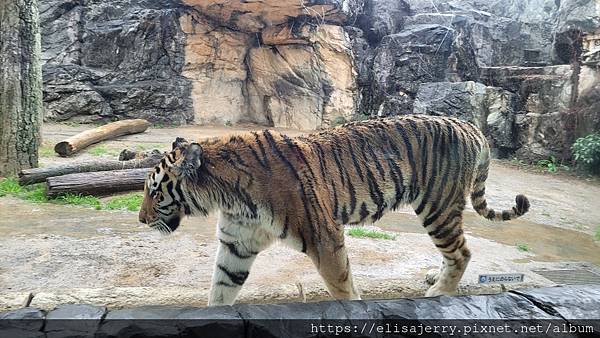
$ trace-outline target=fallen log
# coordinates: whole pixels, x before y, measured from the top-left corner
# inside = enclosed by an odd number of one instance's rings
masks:
[[[114,138],[125,135],[144,132],[150,124],[149,122],[143,119],[132,119],[130,120],[124,120],[111,123],[92,129],[82,132],[56,144],[54,148],[55,152],[64,157],[70,156],[78,152],[92,144],[105,140]]]
[[[50,197],[56,197],[62,194],[68,193],[86,195],[104,196],[119,192],[138,190],[143,190],[145,178],[150,170],[149,168],[139,168],[137,169],[131,169],[95,172],[69,174],[55,177],[50,177],[46,179],[47,187],[47,195]]]
[[[80,173],[128,169],[143,168],[150,168],[158,164],[164,155],[158,149],[151,152],[145,155],[137,155],[142,158],[124,161],[110,160],[92,160],[41,168],[26,169],[19,171],[19,184],[23,186],[43,182],[48,178],[76,173]]]

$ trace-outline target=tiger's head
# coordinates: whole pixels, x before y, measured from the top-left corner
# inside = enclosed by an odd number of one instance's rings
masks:
[[[183,217],[192,213],[189,203],[182,189],[182,180],[193,179],[202,165],[202,147],[197,143],[190,143],[184,139],[178,137],[172,145],[172,151],[166,154],[157,166],[147,176],[144,187],[144,197],[139,214],[139,221],[163,233],[171,233],[178,228]]]

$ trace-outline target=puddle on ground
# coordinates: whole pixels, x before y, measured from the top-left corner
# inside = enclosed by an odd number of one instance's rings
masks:
[[[97,211],[89,208],[75,207],[47,204],[34,204],[11,198],[3,197],[0,206],[0,237],[7,237],[13,235],[55,235],[79,238],[86,238],[98,236],[120,236],[125,237],[136,232],[151,232],[148,227],[137,222],[137,213],[125,212]],[[465,232],[470,235],[491,240],[514,247],[518,244],[526,244],[533,255],[524,261],[584,261],[600,265],[600,243],[594,242],[592,235],[567,229],[534,223],[523,219],[500,223],[487,221],[473,212],[465,212]],[[418,233],[426,233],[411,209],[404,209],[399,211],[388,213],[374,225],[388,231]],[[185,232],[202,241],[213,241],[215,234],[214,225],[217,219],[212,215],[207,218],[189,218],[184,221],[180,232]]]
[[[138,216],[137,212],[98,210],[89,207],[59,205],[50,203],[30,203],[11,197],[1,197],[0,204],[0,238],[28,235],[46,237],[63,236],[81,239],[95,237],[110,237],[114,236],[127,237],[134,233],[146,233],[153,235],[159,233],[152,230],[146,225],[138,222]],[[216,218],[212,215],[207,218],[189,218],[182,221],[183,225],[180,232],[187,232],[204,241],[215,240],[215,230]],[[211,226],[196,226],[197,224],[207,225]]]
[[[473,212],[465,212],[464,216],[465,222],[464,230],[469,235],[487,239],[511,246],[519,244],[527,244],[530,253],[536,255],[518,262],[539,261],[579,261],[590,262],[600,266],[600,243],[594,241],[592,235],[581,232],[531,222],[524,219],[520,219],[501,223],[488,221]],[[387,214],[379,221],[375,225],[387,231],[419,233],[425,233],[418,219],[412,211],[398,211]]]

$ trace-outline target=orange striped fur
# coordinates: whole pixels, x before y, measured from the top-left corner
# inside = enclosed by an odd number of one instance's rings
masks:
[[[232,304],[248,275],[255,256],[275,241],[280,241],[305,253],[312,259],[333,297],[340,299],[360,299],[354,285],[344,241],[343,225],[375,222],[386,212],[401,205],[411,204],[445,260],[439,272],[428,275],[428,280],[433,284],[426,295],[454,294],[470,257],[462,230],[462,214],[469,194],[476,212],[487,218],[496,221],[513,219],[527,212],[530,202],[520,194],[513,209],[497,212],[488,207],[484,195],[490,157],[488,144],[484,136],[474,125],[452,118],[411,115],[402,117],[355,122],[304,137],[290,138],[274,131],[252,132],[243,135],[211,139],[194,143],[177,138],[172,150],[148,176],[140,220],[164,232],[173,232],[184,215],[204,215],[213,210],[219,211],[218,237],[220,242],[209,304]]]

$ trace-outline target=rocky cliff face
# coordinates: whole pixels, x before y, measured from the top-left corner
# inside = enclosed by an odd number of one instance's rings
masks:
[[[236,1],[158,0],[97,1],[93,0],[43,0],[42,5],[46,118],[59,121],[70,120],[86,122],[134,117],[143,117],[155,122],[182,123],[234,123],[247,122],[304,129],[317,129],[328,125],[330,119],[342,116],[349,119],[355,112],[356,94],[356,73],[347,37],[341,25],[346,19],[343,2],[321,1],[272,0],[257,2]]]
[[[438,1],[411,0],[264,0],[260,2],[220,0],[137,0],[115,1],[81,0],[41,0],[46,118],[54,120],[96,121],[142,116],[156,122],[177,123],[257,123],[265,125],[310,129],[326,127],[332,122],[368,117],[413,113],[455,115],[475,122],[486,132],[498,155],[516,154],[531,159],[567,155],[569,146],[575,136],[600,128],[597,103],[600,99],[600,3],[594,0],[460,0]]]
[[[184,123],[193,121],[191,91],[191,80],[182,75],[185,59],[186,38],[179,24],[180,6],[170,1],[149,1],[137,0],[115,1],[83,0],[40,0],[42,35],[42,49],[44,88],[44,98],[47,118],[58,121],[71,120],[86,122],[136,117],[142,117],[158,122]]]
[[[600,99],[598,87],[598,60],[600,41],[600,3],[592,0],[549,1],[545,0],[509,1],[458,0],[454,1],[390,0],[370,0],[356,13],[357,22],[347,29],[355,52],[361,96],[360,111],[372,115],[419,113],[442,115],[455,115],[475,122],[486,131],[499,156],[515,153],[523,158],[533,160],[555,156],[559,158],[568,156],[570,145],[575,137],[599,128],[597,108],[590,108],[590,102]],[[393,21],[380,13],[392,13]]]
[[[266,1],[261,3],[247,2],[221,4],[217,2],[207,5],[206,1],[187,1],[193,10],[184,12],[180,18],[181,26],[187,38],[185,65],[183,75],[192,81],[193,110],[196,123],[252,122],[272,126],[281,126],[305,129],[314,129],[326,126],[331,118],[341,116],[350,117],[355,110],[356,76],[347,37],[342,27],[333,23],[341,23],[343,16],[338,6],[315,5],[310,7],[301,7],[298,1]]]

